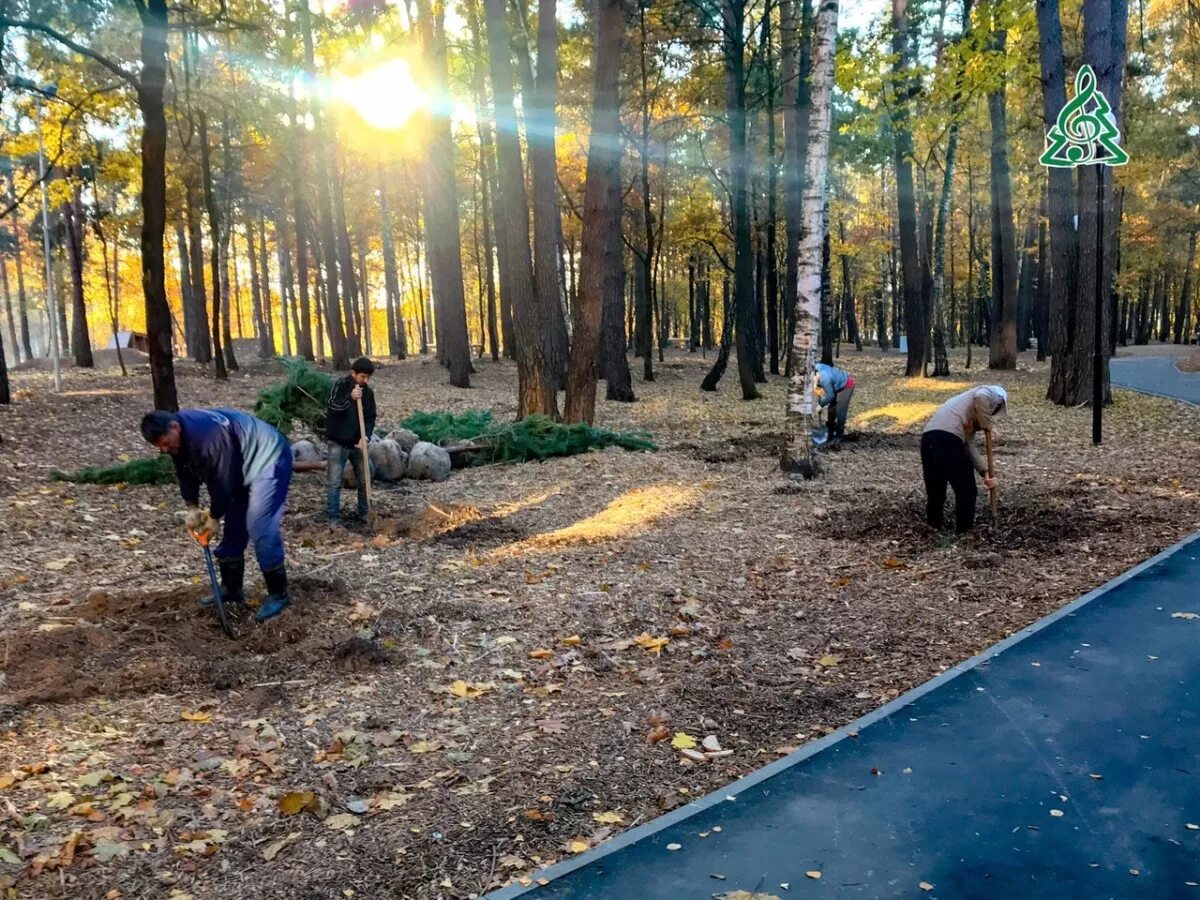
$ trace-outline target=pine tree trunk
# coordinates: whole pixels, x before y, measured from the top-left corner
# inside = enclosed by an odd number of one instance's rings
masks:
[[[1042,192],[1038,221],[1038,252],[1037,287],[1034,304],[1034,326],[1037,342],[1037,361],[1044,362],[1050,352],[1051,342],[1049,325],[1051,300],[1050,296],[1051,280],[1048,240],[1048,192]]]
[[[746,133],[745,31],[746,7],[743,0],[722,0],[721,11],[726,101],[726,122],[728,129],[731,209],[733,226],[734,268],[733,298],[735,314],[735,338],[739,379],[744,401],[759,398],[753,364],[754,338],[754,266],[749,188],[749,164]]]
[[[12,363],[19,362],[19,346],[17,338],[16,323],[11,299],[10,286],[6,260],[0,259],[0,280],[2,284],[9,336],[8,344],[9,345]]]
[[[211,154],[208,137],[207,114],[202,109],[199,114],[199,134],[198,139],[200,144],[204,199],[210,227],[210,258],[213,293],[211,317],[211,337],[216,379],[228,380],[227,361],[222,349],[222,336],[227,327],[222,327],[222,277],[220,253],[220,212],[216,202],[212,183]]]
[[[1193,229],[1189,232],[1187,260],[1184,271],[1174,326],[1173,344],[1183,344],[1185,330],[1190,318],[1190,312],[1192,281],[1197,251],[1197,231]]]
[[[621,240],[620,111],[619,84],[624,26],[623,0],[598,0],[596,7],[595,40],[592,57],[593,85],[589,148],[584,195],[580,269],[580,295],[573,308],[574,343],[571,349],[565,409],[565,422],[594,422],[598,357],[603,359],[602,373],[609,383],[609,392],[633,399],[627,364],[620,370],[625,360],[623,337],[619,333],[622,310],[611,301],[621,296],[623,246]]]
[[[18,219],[16,208],[14,206],[13,219],[14,251],[17,280],[17,304],[20,333],[20,345],[26,360],[33,358],[28,315],[28,301],[24,278],[23,245],[21,235],[21,225]],[[16,203],[11,180],[9,181],[10,202]]]
[[[1020,255],[1019,279],[1017,313],[1017,348],[1019,352],[1027,352],[1030,346],[1031,324],[1033,319],[1034,271],[1034,260],[1036,233],[1034,221],[1030,219],[1026,224]]]
[[[399,283],[392,219],[387,197],[385,179],[381,175],[379,185],[380,211],[385,274],[385,287],[388,299],[389,319],[389,355],[401,360],[407,357],[407,338],[403,313],[402,296]]]
[[[705,391],[714,392],[726,369],[733,341],[734,321],[734,312],[731,306],[729,277],[727,272],[722,278],[722,324],[721,339],[716,360],[701,383],[701,389]]]
[[[816,416],[812,376],[820,311],[822,248],[828,241],[828,170],[838,6],[837,0],[820,0],[814,23],[811,108],[802,209],[802,229],[798,260],[799,274],[792,354],[792,375],[788,391],[785,441],[781,456],[783,471],[798,473],[809,479],[818,473],[813,451],[812,430]]]
[[[536,299],[541,308],[540,316],[549,326],[543,334],[547,373],[556,388],[565,387],[569,362],[569,342],[561,297],[558,244],[561,221],[558,200],[557,167],[555,137],[557,128],[558,26],[556,15],[556,0],[538,0],[537,65],[532,101],[526,108],[526,130],[533,201],[533,256]]]
[[[1002,75],[998,89],[988,93],[987,100],[991,130],[991,166],[990,179],[992,238],[993,311],[990,338],[989,369],[1015,369],[1017,360],[1017,258],[1013,217],[1011,186],[1007,148],[1006,75]],[[1007,30],[998,26],[993,19],[993,28],[989,48],[1003,58],[1007,48]]]
[[[290,183],[296,253],[296,289],[298,293],[298,311],[295,293],[293,296],[293,313],[296,318],[296,342],[299,355],[310,362],[314,359],[312,328],[312,314],[309,291],[307,218],[308,214],[302,184],[303,162],[311,157],[307,147],[306,130],[301,123],[293,80],[289,85],[287,102],[291,133],[291,166],[295,177],[288,179]],[[294,45],[291,16],[285,16],[286,46],[289,52],[285,62],[293,64],[289,49]],[[286,217],[281,208],[277,221],[277,238],[282,245],[287,242]],[[289,261],[288,266],[288,285],[292,285],[292,273]],[[290,256],[285,246],[281,255],[282,259],[289,260]]]
[[[339,301],[337,249],[330,193],[330,146],[324,116],[319,108],[314,108],[312,112],[314,124],[311,144],[317,148],[314,154],[320,253],[324,266],[323,291],[325,328],[329,338],[333,367],[340,371],[348,370],[351,360]],[[316,81],[315,57],[309,4],[303,0],[296,3],[304,47],[304,69],[311,83]]]
[[[137,96],[143,123],[141,140],[142,212],[141,251],[146,324],[150,347],[150,364],[155,408],[173,412],[179,408],[174,373],[171,315],[166,293],[163,243],[166,218],[165,162],[167,130],[163,99],[166,76],[168,15],[167,0],[146,0],[138,9],[142,24],[141,49],[142,65]]]
[[[261,281],[263,316],[266,329],[270,355],[275,356],[275,346],[274,313],[273,307],[267,243],[267,236],[264,217],[260,211],[258,218],[258,235],[259,265]],[[286,310],[281,318],[286,319]]]
[[[916,81],[912,74],[912,50],[910,46],[908,0],[892,0],[892,11],[895,94],[892,116],[898,214],[899,250],[905,326],[908,340],[906,375],[915,376],[924,374],[928,330],[921,298],[921,262],[918,244],[918,224],[912,162],[914,150],[910,121],[910,107],[916,88]]]
[[[269,338],[266,326],[262,300],[262,283],[260,279],[254,231],[248,210],[243,218],[247,237],[247,249],[250,262],[251,277],[252,311],[260,358],[267,358],[273,355],[273,349],[269,344]]]
[[[498,187],[495,203],[501,295],[509,297],[512,307],[518,367],[518,419],[535,413],[557,418],[557,397],[544,354],[543,336],[550,327],[535,296],[529,240],[529,217],[513,94],[513,75],[510,54],[510,41],[504,0],[484,0],[495,114]]]
[[[213,360],[206,283],[201,211],[202,191],[198,173],[189,173],[186,189],[186,211],[191,262],[190,267],[192,280],[191,295],[193,306],[192,318],[196,331],[196,349],[192,356],[198,363],[209,363]]]
[[[76,185],[70,200],[63,205],[67,238],[67,245],[72,277],[72,319],[71,342],[75,363],[78,368],[94,368],[94,363],[88,326],[83,276],[85,229],[80,186]]]

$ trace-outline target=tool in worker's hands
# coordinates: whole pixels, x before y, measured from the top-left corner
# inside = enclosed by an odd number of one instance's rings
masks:
[[[989,479],[995,479],[994,468],[994,457],[992,432],[988,429],[985,433],[985,440],[987,460],[987,470]],[[998,488],[993,486],[989,489],[991,512],[994,518],[996,516],[998,508]]]
[[[218,615],[222,629],[227,636],[232,638],[234,634],[230,624],[223,599],[223,595],[210,545],[214,532],[210,530],[198,531],[189,528],[189,534],[202,549],[205,555],[207,569],[213,591],[213,603]]]
[[[370,462],[361,395],[355,398],[360,432],[360,447],[362,455],[364,482],[368,506],[368,527],[374,528],[376,521],[376,512],[374,504],[370,468]]]

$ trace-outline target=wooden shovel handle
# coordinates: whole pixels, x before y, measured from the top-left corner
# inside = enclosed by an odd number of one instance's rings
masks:
[[[988,478],[994,478],[994,456],[992,432],[989,430],[985,432],[985,439],[987,462]],[[989,489],[991,510],[993,516],[996,514],[998,506],[998,489],[994,487]]]
[[[360,446],[363,462],[364,482],[369,506],[371,504],[372,498],[372,492],[369,457],[367,439],[365,431],[365,421],[361,397],[356,400],[357,413],[360,430],[360,436],[361,442]]]

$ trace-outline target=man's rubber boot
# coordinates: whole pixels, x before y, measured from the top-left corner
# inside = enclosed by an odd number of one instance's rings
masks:
[[[283,612],[291,604],[291,599],[288,593],[286,566],[282,564],[263,573],[268,595],[256,613],[255,620],[260,623],[267,621]]]
[[[225,605],[246,603],[243,588],[244,581],[245,565],[244,557],[219,558],[216,560],[221,584],[222,601]],[[201,600],[201,606],[210,607],[214,605],[214,597],[210,595]]]

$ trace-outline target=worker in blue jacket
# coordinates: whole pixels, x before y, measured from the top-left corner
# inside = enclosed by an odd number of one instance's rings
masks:
[[[214,533],[219,520],[225,519],[224,534],[214,553],[220,572],[224,603],[244,603],[244,552],[251,541],[269,593],[255,616],[260,623],[280,614],[290,603],[281,526],[292,473],[292,452],[286,440],[277,429],[248,413],[227,409],[187,409],[174,413],[155,411],[145,415],[140,426],[143,437],[162,452],[171,455],[186,508],[185,525],[197,533]],[[204,510],[200,507],[200,484],[207,486],[210,507]]]
[[[829,439],[834,442],[839,441],[844,437],[849,408],[855,389],[855,381],[852,375],[844,370],[818,362],[814,367],[818,387],[820,391],[819,406],[824,409],[833,404],[835,409],[835,418],[834,427],[829,435]]]

